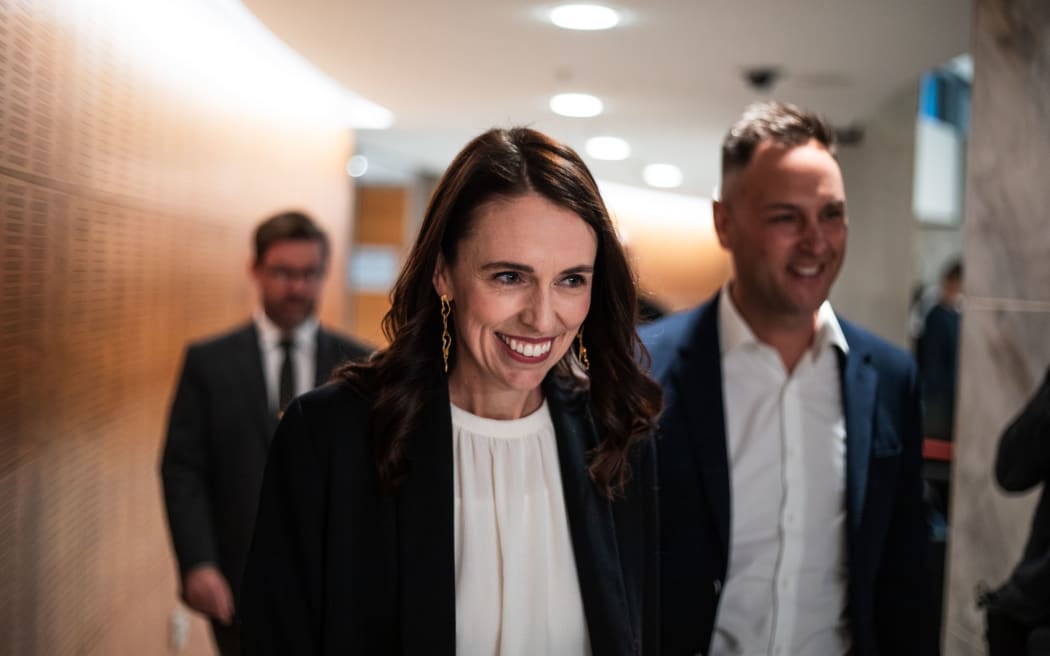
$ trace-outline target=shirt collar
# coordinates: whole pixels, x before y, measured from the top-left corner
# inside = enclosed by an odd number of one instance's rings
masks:
[[[836,347],[844,354],[849,353],[849,345],[829,301],[825,299],[818,311],[816,327],[817,331],[814,341],[813,353],[830,346]]]
[[[736,307],[731,298],[730,289],[731,280],[723,284],[719,299],[718,315],[719,325],[720,351],[724,355],[747,344],[757,344],[759,341]]]
[[[258,331],[261,344],[266,348],[277,348],[283,336],[282,331],[265,313],[261,308],[256,308],[253,314],[253,320]],[[291,338],[297,348],[303,348],[313,343],[320,325],[315,317],[311,316],[304,321],[293,331]]]
[[[719,322],[720,352],[724,355],[747,344],[761,344],[733,302],[730,293],[731,281],[727,281],[720,290],[718,314]],[[838,347],[844,355],[849,351],[848,344],[829,301],[825,300],[818,309],[816,323],[816,331],[812,346],[809,350],[814,356],[830,346]]]

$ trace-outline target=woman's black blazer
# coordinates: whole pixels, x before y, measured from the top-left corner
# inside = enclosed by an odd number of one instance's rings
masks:
[[[345,383],[331,383],[296,400],[287,410],[271,445],[256,524],[241,593],[242,642],[245,654],[455,654],[455,606],[453,508],[453,447],[447,387],[436,388],[427,407],[427,430],[411,436],[408,446],[409,476],[394,495],[380,493],[368,425],[369,403]],[[611,502],[595,488],[587,473],[587,454],[596,446],[597,436],[585,393],[567,391],[549,376],[544,388],[556,434],[564,498],[592,649],[594,655],[658,654],[658,531],[654,445],[650,439],[635,445],[630,455],[632,479],[617,500]]]

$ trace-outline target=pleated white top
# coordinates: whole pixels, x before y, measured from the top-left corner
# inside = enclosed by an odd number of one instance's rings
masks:
[[[590,654],[590,646],[563,497],[555,434],[546,400],[536,412],[517,420],[487,420],[452,405],[455,513],[456,633],[457,654],[475,656],[532,656],[538,654],[577,656]]]

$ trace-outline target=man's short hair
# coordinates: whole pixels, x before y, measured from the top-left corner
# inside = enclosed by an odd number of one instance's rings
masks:
[[[954,258],[947,263],[942,274],[942,282],[958,282],[962,280],[963,276],[963,264],[961,258]]]
[[[255,255],[256,266],[262,262],[267,250],[277,242],[292,240],[304,240],[315,241],[321,244],[323,260],[327,261],[329,248],[327,235],[317,226],[311,218],[302,212],[294,211],[289,211],[274,215],[262,222],[257,228],[254,235]]]
[[[751,104],[728,132],[722,143],[721,173],[723,184],[728,174],[746,168],[750,162],[757,147],[763,142],[770,141],[779,146],[790,147],[802,145],[814,138],[835,156],[835,139],[833,130],[823,117],[788,103],[768,101]]]

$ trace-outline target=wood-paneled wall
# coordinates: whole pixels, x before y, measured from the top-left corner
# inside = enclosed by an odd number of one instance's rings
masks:
[[[251,230],[263,215],[290,207],[305,209],[327,227],[334,245],[334,272],[341,272],[349,233],[351,188],[343,167],[352,145],[348,130],[225,110],[224,98],[178,70],[178,61],[136,59],[131,47],[148,47],[148,38],[107,29],[107,11],[79,2],[75,21],[63,14],[65,3],[0,0],[0,654],[168,654],[169,617],[177,605],[174,566],[162,510],[157,464],[168,406],[184,343],[247,318],[254,299],[246,274]],[[342,314],[343,291],[340,275],[328,281],[321,318],[334,323]],[[209,647],[202,623],[195,622],[188,653],[206,653]],[[225,91],[238,94],[237,79]]]
[[[356,189],[355,232],[352,243],[357,246],[384,248],[399,254],[407,253],[416,235],[406,229],[412,210],[412,187],[408,185],[396,186],[361,186]],[[389,290],[353,290],[350,297],[353,314],[352,328],[354,333],[374,345],[386,345],[387,341],[382,332],[382,320],[390,308]]]

